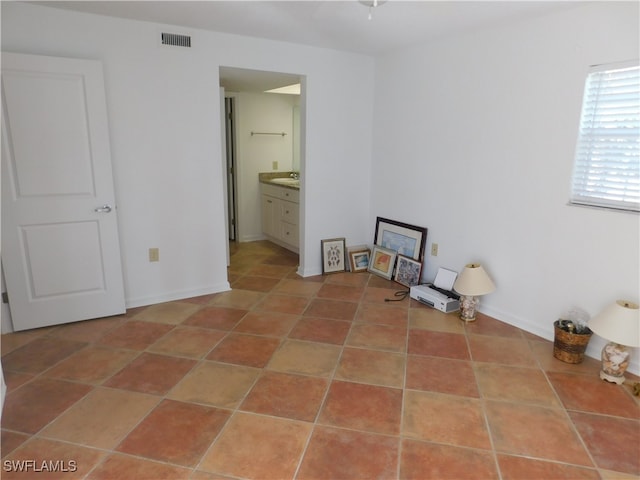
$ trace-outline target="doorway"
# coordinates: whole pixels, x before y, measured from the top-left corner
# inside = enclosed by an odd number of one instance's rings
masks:
[[[290,95],[267,92],[270,90],[301,83],[301,76],[275,72],[242,69],[231,67],[220,67],[220,87],[224,93],[223,132],[226,149],[223,167],[226,192],[228,225],[230,248],[234,248],[234,243],[251,242],[264,239],[260,201],[259,173],[300,171],[302,144],[300,123],[305,109],[300,107],[302,94]],[[261,135],[254,132],[282,132],[286,135]],[[273,104],[279,104],[273,111]]]

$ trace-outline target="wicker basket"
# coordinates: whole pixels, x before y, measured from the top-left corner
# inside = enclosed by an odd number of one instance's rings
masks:
[[[592,334],[590,330],[586,333],[571,333],[566,331],[559,327],[559,320],[554,323],[555,336],[554,339],[554,357],[566,363],[577,364],[582,362],[584,358],[584,354]]]

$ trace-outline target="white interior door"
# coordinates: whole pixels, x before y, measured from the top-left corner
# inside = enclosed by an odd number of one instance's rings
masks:
[[[6,53],[2,52],[2,259],[14,331],[119,314],[125,311],[122,273],[110,153],[105,95],[101,62],[95,61]]]

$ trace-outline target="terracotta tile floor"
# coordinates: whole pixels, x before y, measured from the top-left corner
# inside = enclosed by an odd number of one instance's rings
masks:
[[[461,479],[628,479],[640,477],[640,402],[629,387],[608,384],[598,379],[599,362],[588,358],[580,365],[565,364],[552,357],[552,343],[481,314],[475,323],[463,325],[454,314],[446,315],[408,300],[385,304],[401,286],[366,273],[348,273],[303,279],[296,275],[297,256],[264,241],[234,246],[229,276],[233,291],[129,310],[126,315],[2,336],[2,362],[9,390],[2,418],[2,478],[171,479]],[[43,465],[74,466],[74,472],[9,471],[20,460],[32,460],[41,471]]]

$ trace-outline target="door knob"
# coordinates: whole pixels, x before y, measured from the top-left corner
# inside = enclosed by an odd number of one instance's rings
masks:
[[[99,213],[108,213],[112,211],[112,207],[110,205],[106,204],[104,206],[98,207],[94,209],[94,212]]]

